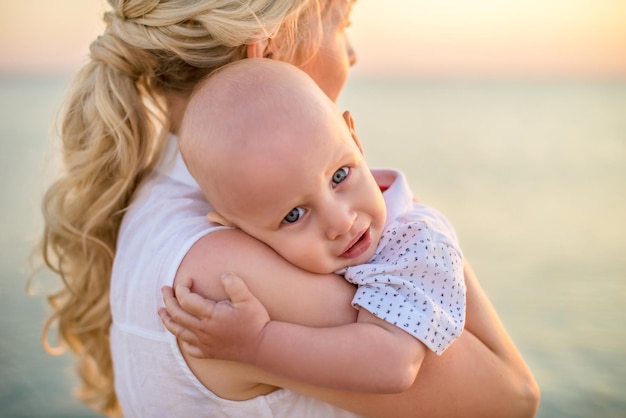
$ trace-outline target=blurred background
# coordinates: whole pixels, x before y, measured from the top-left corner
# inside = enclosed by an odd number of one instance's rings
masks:
[[[455,224],[466,255],[543,389],[539,417],[626,417],[626,254],[626,0],[400,0],[358,1],[354,9],[350,34],[359,59],[338,106],[352,111],[371,166],[395,167],[405,171],[418,198],[441,209]],[[107,6],[105,0],[0,0],[0,170],[1,174],[0,233],[0,417],[86,417],[95,415],[71,397],[75,381],[69,355],[51,357],[43,351],[39,334],[47,311],[45,294],[59,286],[58,280],[44,273],[35,277],[32,297],[25,294],[29,253],[42,228],[39,207],[43,191],[55,172],[58,145],[54,122],[73,73],[86,61],[89,42],[102,31],[101,16]]]

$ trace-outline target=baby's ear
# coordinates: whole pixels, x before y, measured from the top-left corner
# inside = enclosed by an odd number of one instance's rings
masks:
[[[362,145],[356,133],[356,131],[354,125],[354,121],[349,111],[345,111],[342,115],[348,127],[352,137],[362,154],[364,153]]]
[[[229,221],[220,214],[218,212],[212,211],[206,215],[207,220],[213,223],[214,223],[229,227],[236,227],[233,223]]]

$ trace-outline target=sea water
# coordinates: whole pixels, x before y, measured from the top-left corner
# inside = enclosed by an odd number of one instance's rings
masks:
[[[351,79],[338,104],[341,110],[350,109],[371,167],[394,167],[405,171],[417,198],[442,210],[455,225],[466,256],[537,379],[543,393],[538,417],[626,417],[626,144],[626,82],[515,82],[489,81],[475,82],[367,79]],[[59,281],[43,273],[33,283],[34,296],[25,295],[29,253],[41,232],[40,200],[58,164],[54,122],[69,82],[66,78],[29,79],[0,77],[1,234],[0,255],[0,417],[82,417],[97,416],[72,398],[71,393],[76,383],[69,356],[51,357],[44,352],[40,342],[41,327],[47,310],[44,294],[57,287]]]

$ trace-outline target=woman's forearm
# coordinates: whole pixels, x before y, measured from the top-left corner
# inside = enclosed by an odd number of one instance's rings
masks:
[[[505,330],[492,305],[480,287],[472,270],[467,266],[465,272],[468,294],[466,330],[440,358],[428,352],[413,386],[405,393],[389,395],[373,395],[320,391],[314,388],[293,388],[364,416],[377,418],[414,416],[433,417],[529,417],[536,415],[539,399],[539,390],[533,377],[520,354]]]
[[[472,268],[466,262],[464,271],[468,289],[467,310],[467,318],[466,329],[472,333],[508,370],[510,392],[513,396],[512,402],[521,401],[520,411],[526,407],[535,414],[539,404],[540,390],[531,372],[519,351],[505,329],[495,309],[480,285]]]
[[[414,385],[407,391],[399,394],[385,395],[321,391],[314,388],[292,388],[363,416],[375,418],[422,417],[481,417],[533,417],[537,407],[536,393],[529,389],[527,378],[515,372],[516,367],[500,359],[485,347],[475,336],[468,332],[462,335],[440,358],[429,352],[423,363]]]

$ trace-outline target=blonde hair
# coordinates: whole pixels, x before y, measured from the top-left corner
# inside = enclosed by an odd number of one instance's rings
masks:
[[[41,251],[45,264],[61,277],[65,287],[47,298],[54,311],[44,325],[43,338],[46,349],[54,351],[47,343],[47,335],[53,326],[58,325],[58,339],[75,354],[81,384],[78,395],[81,400],[102,413],[115,416],[121,413],[114,390],[112,361],[109,344],[109,328],[112,320],[109,303],[109,285],[119,226],[137,185],[154,167],[162,153],[170,124],[163,98],[164,93],[188,94],[200,78],[223,65],[246,57],[246,44],[252,41],[266,39],[280,33],[283,57],[294,54],[306,35],[304,20],[321,7],[316,0],[209,0],[199,1],[109,0],[112,10],[105,13],[106,30],[90,47],[90,60],[74,79],[64,111],[60,134],[62,141],[65,171],[46,193],[43,203],[45,227]]]

